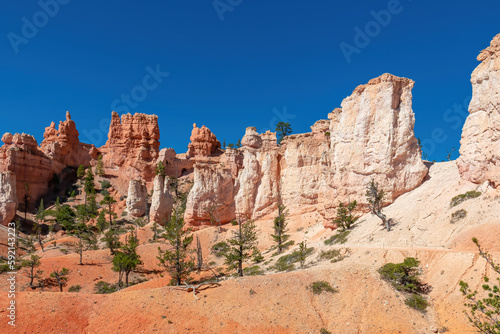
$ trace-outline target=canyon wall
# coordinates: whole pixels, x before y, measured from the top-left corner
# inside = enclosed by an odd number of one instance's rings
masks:
[[[206,157],[206,149],[202,157],[195,157],[194,174],[194,185],[187,202],[186,221],[193,225],[207,225],[210,221],[210,211],[215,209],[216,216],[223,224],[238,217],[269,218],[275,213],[278,201],[282,201],[292,215],[318,211],[325,220],[325,225],[335,215],[338,202],[357,200],[361,205],[366,204],[365,194],[367,184],[374,178],[386,193],[385,204],[392,203],[398,196],[419,186],[428,172],[421,159],[421,151],[413,132],[414,122],[411,91],[414,84],[412,80],[385,74],[355,89],[352,95],[343,101],[341,106],[328,115],[329,120],[321,120],[312,125],[310,133],[292,135],[285,138],[279,147],[276,143],[276,134],[269,132],[259,135],[253,127],[247,129],[240,149],[227,149],[223,154]]]
[[[500,185],[500,33],[491,40],[490,46],[481,52],[477,58],[481,62],[473,72],[471,78],[473,96],[469,106],[469,115],[466,120],[462,133],[460,152],[460,156],[457,163],[462,178],[475,183],[490,182],[495,186]]]

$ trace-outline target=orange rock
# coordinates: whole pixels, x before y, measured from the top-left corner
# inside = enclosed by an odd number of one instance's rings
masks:
[[[216,137],[207,127],[203,126],[200,128],[197,127],[196,122],[193,126],[192,134],[190,138],[191,142],[188,147],[187,157],[207,157],[213,155],[221,146],[220,142],[218,141]]]

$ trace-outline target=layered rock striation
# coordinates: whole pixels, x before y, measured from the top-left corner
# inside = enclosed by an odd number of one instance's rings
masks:
[[[476,59],[481,62],[473,72],[471,78],[473,96],[469,106],[469,114],[463,128],[461,141],[460,158],[456,161],[462,178],[475,183],[490,182],[496,186],[500,185],[500,33],[491,42],[489,47],[482,51]]]
[[[312,125],[310,133],[287,136],[280,147],[276,143],[276,134],[269,132],[259,135],[254,128],[247,128],[239,149],[228,149],[220,156],[198,157],[194,166],[194,185],[187,202],[186,220],[193,225],[207,224],[210,220],[209,209],[216,207],[218,216],[223,223],[239,217],[246,217],[254,219],[269,218],[276,212],[278,201],[282,202],[292,215],[318,211],[327,221],[335,215],[338,202],[357,200],[361,204],[366,203],[365,194],[367,185],[373,178],[386,192],[386,204],[391,203],[400,195],[417,187],[428,172],[421,159],[421,151],[413,132],[414,120],[411,92],[414,82],[408,79],[385,74],[355,89],[352,95],[342,102],[342,107],[333,111],[326,120],[321,120]]]

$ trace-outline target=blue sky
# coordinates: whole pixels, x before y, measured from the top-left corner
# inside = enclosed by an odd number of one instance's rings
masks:
[[[2,2],[0,16],[0,70],[3,85],[0,91],[1,132],[24,132],[32,134],[41,142],[44,129],[52,121],[63,120],[67,109],[71,112],[83,141],[101,146],[106,140],[111,110],[158,114],[161,133],[161,147],[174,147],[178,153],[185,153],[193,123],[207,125],[221,141],[234,142],[243,136],[247,126],[255,126],[260,131],[272,129],[279,120],[289,121],[295,133],[308,132],[315,121],[323,118],[359,85],[386,72],[416,80],[413,92],[413,108],[416,115],[415,135],[421,139],[429,159],[441,161],[453,147],[459,148],[460,136],[471,91],[470,74],[478,64],[476,56],[500,30],[500,2],[490,0],[441,2],[421,0],[361,1],[289,1],[237,0],[130,1],[26,0]],[[349,45],[357,49],[346,57],[340,45]],[[355,38],[357,31],[368,32],[364,40]]]

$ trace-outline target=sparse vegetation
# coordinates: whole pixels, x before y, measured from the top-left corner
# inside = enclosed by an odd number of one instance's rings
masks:
[[[62,270],[54,270],[50,275],[50,277],[54,278],[59,286],[60,292],[63,292],[63,286],[67,283],[68,279],[69,271],[67,268],[63,268]]]
[[[421,273],[419,269],[420,262],[416,258],[408,257],[401,263],[388,263],[378,270],[383,279],[389,282],[399,291],[410,294],[405,303],[410,306],[421,311],[424,311],[428,304],[426,300],[420,294],[427,294],[430,290],[430,286],[421,282],[419,277]]]
[[[350,249],[348,248],[344,248],[346,249],[333,249],[326,251],[322,251],[319,255],[319,259],[322,260],[330,260],[331,263],[333,263],[341,261],[350,254]]]
[[[228,267],[229,270],[236,269],[239,276],[241,277],[244,275],[243,268],[243,263],[252,258],[256,258],[260,253],[256,247],[257,241],[257,233],[256,226],[253,220],[250,220],[244,223],[239,220],[239,228],[231,239],[228,240],[228,249],[222,254],[225,259],[225,263]]]
[[[100,281],[95,284],[94,289],[96,294],[110,294],[115,292],[118,291],[118,287],[117,285],[108,283],[104,281]]]
[[[79,292],[81,290],[81,286],[79,285],[74,285],[68,288],[68,292]]]
[[[382,213],[383,200],[385,196],[385,192],[383,190],[379,189],[379,185],[372,179],[367,187],[366,196],[369,206],[371,213],[375,215],[380,218],[385,226],[387,231],[390,232],[390,222],[387,218],[385,214]]]
[[[450,207],[454,207],[467,200],[479,197],[481,194],[481,192],[475,191],[469,191],[467,192],[453,197],[450,203]]]
[[[255,265],[250,267],[244,268],[244,270],[243,271],[245,275],[250,276],[262,275],[265,272],[257,265]]]
[[[281,121],[277,123],[276,127],[275,131],[276,130],[278,138],[278,145],[281,145],[281,143],[286,136],[290,135],[293,131],[291,127],[290,123]]]
[[[330,246],[328,245],[339,244],[343,244],[347,242],[347,238],[351,231],[347,230],[345,231],[340,231],[336,234],[332,236],[324,241],[325,245]]]
[[[275,243],[276,243],[277,251],[280,255],[284,249],[284,245],[291,236],[287,234],[288,230],[287,227],[286,216],[288,213],[285,206],[281,203],[278,203],[278,214],[274,220],[274,234],[271,235]]]
[[[467,211],[463,209],[462,209],[455,211],[451,216],[450,223],[455,223],[462,219],[466,217],[467,213]]]
[[[219,258],[224,257],[224,254],[229,250],[229,246],[227,242],[223,241],[222,241],[215,244],[211,247],[212,252],[215,256]]]
[[[306,258],[314,252],[314,248],[307,248],[306,242],[299,244],[299,249],[294,251],[290,254],[280,257],[276,262],[274,269],[278,271],[290,271],[295,269],[295,263],[300,262],[304,263]],[[302,249],[300,246],[302,244]]]
[[[324,328],[321,328],[320,330],[320,334],[332,334],[332,333]]]
[[[467,282],[460,281],[461,290],[467,301],[465,305],[468,309],[465,313],[470,323],[481,333],[494,334],[500,334],[500,277],[497,277],[498,285],[490,283],[490,278],[486,276],[483,277],[484,283],[482,287],[484,294],[480,297],[480,293],[476,290],[471,290]],[[481,247],[477,238],[472,239],[478,249],[481,257],[486,260],[486,261],[493,271],[495,273],[500,275],[500,266],[495,262],[490,254]]]
[[[316,281],[311,284],[310,288],[313,293],[314,294],[319,295],[325,292],[331,293],[335,293],[339,290],[331,286],[331,284],[326,281]]]
[[[337,210],[337,216],[333,220],[337,227],[343,230],[350,230],[356,222],[360,217],[352,214],[358,203],[355,201],[349,203],[346,205],[340,201]]]

